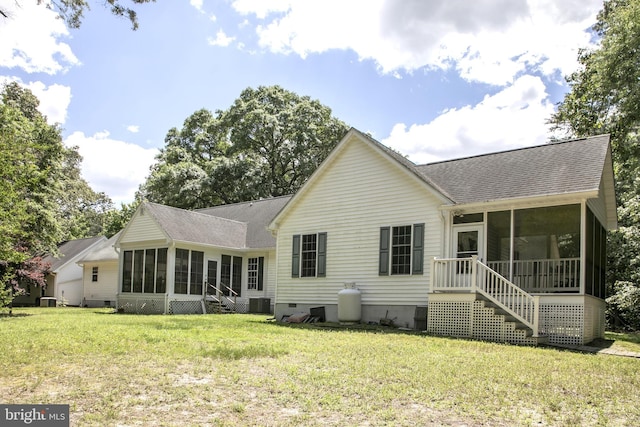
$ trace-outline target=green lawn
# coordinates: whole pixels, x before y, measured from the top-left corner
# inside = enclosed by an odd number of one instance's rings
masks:
[[[234,425],[280,426],[285,425],[494,425],[640,425],[640,359],[579,353],[548,348],[530,348],[374,330],[356,331],[288,326],[267,322],[264,315],[149,316],[114,314],[106,310],[62,308],[14,309],[14,317],[0,317],[0,403],[71,404],[71,425],[165,425],[169,426]],[[630,339],[624,348],[640,350],[640,344]]]

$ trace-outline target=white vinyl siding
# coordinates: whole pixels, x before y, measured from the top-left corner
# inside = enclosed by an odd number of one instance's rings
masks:
[[[354,282],[361,291],[363,304],[407,304],[426,303],[429,281],[430,258],[441,255],[442,219],[438,207],[443,203],[422,183],[403,168],[398,166],[368,145],[358,140],[347,145],[309,186],[282,220],[278,235],[278,303],[337,304],[337,292],[343,289],[345,282]],[[424,223],[423,274],[400,276],[379,276],[379,260],[380,228],[392,224],[411,224]],[[292,277],[292,236],[314,233],[319,230],[327,233],[326,277],[314,279],[312,287],[304,280]]]
[[[163,232],[157,224],[148,213],[142,214],[138,211],[124,232],[120,239],[120,243],[135,243],[147,241],[152,241],[165,240],[166,238]]]

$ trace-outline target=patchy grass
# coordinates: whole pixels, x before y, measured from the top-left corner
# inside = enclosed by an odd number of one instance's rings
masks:
[[[264,315],[144,316],[113,314],[105,310],[62,308],[15,309],[20,316],[0,318],[0,388],[3,403],[70,403],[72,425],[163,425],[167,426],[284,425],[428,425],[640,425],[640,409],[636,400],[640,392],[640,359],[586,354],[547,348],[531,348],[366,329],[354,330],[288,326],[266,322]]]

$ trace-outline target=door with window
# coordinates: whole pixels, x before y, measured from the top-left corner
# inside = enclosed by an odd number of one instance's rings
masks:
[[[207,267],[207,275],[206,294],[213,295],[217,298],[219,297],[217,287],[218,287],[217,280],[218,262],[215,260],[208,260]]]
[[[474,225],[466,225],[454,226],[453,231],[453,243],[452,248],[453,252],[452,257],[459,259],[465,259],[474,256],[478,256],[478,260],[482,260],[484,256],[484,249],[483,234],[484,228],[483,224],[476,224]],[[459,274],[463,274],[467,275],[470,271],[470,262],[464,261],[458,263],[456,271]]]

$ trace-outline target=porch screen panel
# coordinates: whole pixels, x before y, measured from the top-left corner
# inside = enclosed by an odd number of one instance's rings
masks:
[[[155,276],[156,262],[156,249],[147,249],[145,252],[145,257],[144,280],[144,293],[153,293],[154,291]]]
[[[132,283],[133,261],[133,251],[124,251],[123,258],[123,265],[122,288],[122,292],[132,292]]]
[[[516,283],[525,290],[529,292],[578,292],[580,284],[580,222],[581,209],[579,204],[560,206],[518,210],[514,211],[514,246],[513,250],[514,266],[513,276]]]
[[[133,281],[133,292],[141,293],[143,289],[143,272],[144,258],[145,250],[134,250]]]
[[[600,298],[605,298],[606,260],[606,231],[592,212],[588,208],[587,216],[586,255],[586,277],[585,290],[587,294]]]
[[[241,296],[242,272],[242,257],[238,257],[234,256],[233,258],[232,281],[232,288],[234,292],[236,292],[237,296]]]
[[[203,295],[204,265],[204,253],[199,251],[191,251],[191,260],[190,283],[190,294],[195,295]]]
[[[488,265],[494,270],[506,278],[511,278],[510,258],[511,250],[511,211],[499,211],[497,212],[489,212],[487,218],[487,257]]]
[[[189,251],[184,249],[176,249],[175,272],[174,288],[174,292],[178,294],[187,294],[187,290],[189,275]]]
[[[167,258],[168,248],[162,248],[157,250],[157,261],[156,284],[156,293],[166,293],[167,266]]]

